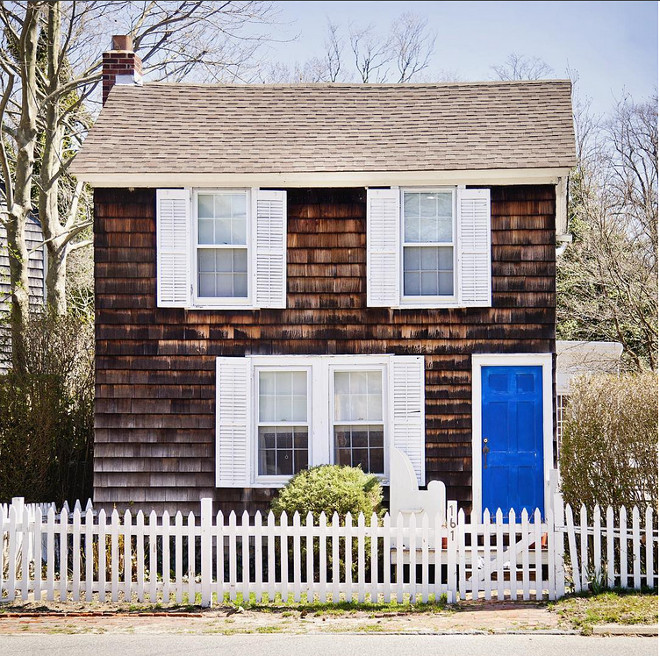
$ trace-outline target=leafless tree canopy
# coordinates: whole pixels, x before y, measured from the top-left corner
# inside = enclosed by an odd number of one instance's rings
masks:
[[[345,27],[336,22],[328,21],[323,53],[291,67],[279,63],[265,67],[259,76],[260,81],[272,83],[321,82],[403,83],[415,81],[424,72],[428,70],[435,49],[436,33],[430,28],[427,20],[411,13],[404,13],[395,20],[387,33],[382,33],[373,25],[359,25],[352,23]],[[455,76],[442,73],[438,75],[444,80]]]
[[[3,138],[0,142],[0,163],[4,185],[0,193],[0,205],[6,208],[0,217],[8,231],[12,289],[12,325],[17,333],[15,343],[20,346],[20,325],[25,325],[29,311],[27,292],[27,253],[24,231],[26,216],[37,207],[48,253],[47,296],[49,305],[60,315],[66,311],[66,273],[68,254],[91,243],[86,234],[91,224],[90,197],[84,186],[71,178],[67,171],[97,112],[102,53],[110,47],[109,34],[130,34],[148,80],[232,81],[250,79],[257,64],[256,51],[269,36],[266,29],[275,14],[269,2],[246,1],[203,2],[190,0],[170,1],[128,1],[78,0],[74,2],[27,0],[19,2],[0,2],[0,124]]]
[[[610,117],[597,121],[585,107],[578,106],[576,125],[579,161],[570,181],[570,224],[575,240],[558,263],[558,333],[562,338],[612,340],[623,343],[626,363],[635,370],[657,369],[658,327],[658,264],[657,255],[658,221],[657,96],[638,103],[626,96],[618,103]]]
[[[491,69],[497,79],[506,81],[521,80],[537,80],[551,77],[554,73],[553,69],[545,62],[537,57],[533,57],[516,53],[511,53],[506,59],[503,64],[491,66]]]

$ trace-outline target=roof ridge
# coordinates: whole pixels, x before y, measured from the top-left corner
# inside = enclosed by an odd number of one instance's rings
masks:
[[[180,88],[185,87],[247,89],[259,89],[272,88],[281,89],[290,88],[294,89],[315,88],[353,88],[360,89],[383,88],[387,89],[416,88],[438,88],[462,86],[468,87],[483,86],[537,86],[552,84],[572,84],[571,79],[554,78],[553,79],[531,80],[495,80],[473,81],[438,82],[398,83],[365,83],[331,82],[281,83],[266,84],[256,83],[231,83],[175,82],[166,82],[160,81],[146,82],[141,86],[148,87],[173,87]],[[140,88],[132,85],[121,85],[117,88],[130,89]]]

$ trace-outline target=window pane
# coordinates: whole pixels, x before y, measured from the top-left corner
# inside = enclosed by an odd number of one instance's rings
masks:
[[[213,243],[218,244],[233,244],[232,235],[232,221],[229,219],[217,219],[215,222],[215,239]]]
[[[199,194],[198,197],[198,218],[214,218],[214,200],[213,195],[207,194]]]
[[[232,206],[232,195],[228,194],[215,194],[215,216],[219,218],[231,218],[232,214],[231,208]]]
[[[198,240],[200,244],[214,244],[214,223],[212,219],[201,219],[201,217],[199,221],[198,236]]]
[[[453,274],[453,246],[440,246],[438,247],[404,247],[404,295],[411,296],[436,296],[453,295],[454,291]]]

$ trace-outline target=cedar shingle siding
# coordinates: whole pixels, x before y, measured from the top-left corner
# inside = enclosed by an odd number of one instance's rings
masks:
[[[221,510],[265,509],[273,491],[214,488],[215,414],[215,357],[220,355],[370,353],[421,354],[426,355],[426,480],[441,479],[447,486],[447,496],[469,507],[471,490],[471,353],[555,352],[555,270],[554,187],[548,186],[492,187],[493,308],[405,310],[366,307],[365,190],[288,189],[287,310],[190,311],[156,307],[155,256],[155,190],[96,189],[95,194],[95,224],[97,375],[95,474],[96,504],[198,511],[201,496],[212,496]]]

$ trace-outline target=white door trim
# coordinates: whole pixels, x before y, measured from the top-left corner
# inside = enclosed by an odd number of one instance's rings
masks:
[[[482,472],[481,433],[482,429],[481,384],[481,367],[486,366],[542,366],[543,432],[544,510],[546,515],[550,509],[552,500],[548,498],[547,486],[553,461],[553,440],[552,353],[534,354],[472,354],[472,501],[473,515],[481,519],[483,510],[482,505]],[[501,509],[505,514],[510,509]]]

